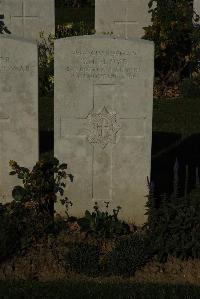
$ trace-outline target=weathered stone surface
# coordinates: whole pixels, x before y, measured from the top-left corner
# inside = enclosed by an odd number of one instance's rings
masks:
[[[193,8],[196,14],[197,13],[199,16],[200,14],[200,0],[194,0],[193,3]],[[200,22],[200,21],[198,22],[199,24]]]
[[[51,33],[54,34],[55,32],[55,7],[54,0],[1,0],[0,3],[1,18],[4,22],[10,32],[15,35],[24,37],[29,38],[38,39],[40,31],[44,31],[45,36]]]
[[[153,77],[154,63],[154,43],[138,39],[130,40],[93,36],[58,39],[55,43],[55,93],[54,112],[55,138],[54,151],[59,160],[69,164],[69,170],[75,177],[75,181],[67,188],[67,193],[74,204],[69,212],[75,215],[82,215],[86,208],[92,209],[95,202],[98,202],[100,206],[105,206],[104,201],[110,201],[110,208],[122,207],[121,218],[143,224],[147,191],[147,176],[150,176],[152,121]]]
[[[9,175],[10,168],[9,163],[10,160],[14,160],[24,167],[32,167],[34,163],[38,160],[38,75],[38,63],[37,47],[36,43],[29,42],[22,39],[18,39],[8,38],[0,35],[0,121],[0,201],[6,202],[11,200],[11,189],[17,184],[18,186],[21,180]]]
[[[95,25],[96,33],[112,33],[116,36],[124,37],[128,38],[137,37],[141,38],[144,34],[144,30],[143,27],[150,25],[151,21],[151,14],[148,13],[149,8],[148,6],[149,0],[96,0],[95,5]]]

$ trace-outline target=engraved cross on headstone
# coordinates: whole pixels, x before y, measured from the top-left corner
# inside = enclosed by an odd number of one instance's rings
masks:
[[[93,201],[106,200],[113,200],[113,163],[115,163],[113,156],[113,152],[117,143],[120,142],[120,137],[130,139],[134,138],[138,140],[144,138],[145,126],[145,116],[127,116],[122,113],[120,106],[121,97],[120,94],[119,85],[113,84],[93,84],[93,101],[91,109],[86,116],[76,117],[72,122],[72,119],[62,119],[62,124],[60,118],[60,138],[68,138],[66,139],[74,138],[87,139],[92,146],[92,162],[91,175],[92,179],[91,184],[91,196]],[[108,118],[104,117],[98,124],[98,115],[103,115],[108,113]],[[113,117],[113,122],[108,120],[110,116]],[[99,189],[100,182],[104,187]],[[102,161],[103,168],[98,161]],[[94,117],[94,122],[90,123],[90,122]],[[116,123],[114,117],[116,112]],[[90,124],[88,130],[88,123]],[[104,91],[104,97],[102,95]],[[134,129],[135,126],[138,129]],[[66,127],[67,129],[67,135],[66,132]]]
[[[99,137],[105,137],[107,135],[108,131],[110,128],[110,126],[107,119],[104,117],[102,118],[102,122],[101,124],[97,124],[97,126]]]
[[[33,19],[35,20],[39,18],[39,16],[29,15],[26,14],[25,4],[23,0],[22,3],[21,14],[19,15],[15,15],[11,16],[11,21],[12,23],[12,19],[21,19],[22,23],[23,31],[23,37],[25,37],[25,30],[26,20],[30,20]]]
[[[115,144],[120,142],[120,137],[133,138],[140,139],[144,139],[145,125],[145,116],[127,116],[122,113],[119,103],[122,100],[120,96],[120,85],[114,84],[94,84],[93,89],[93,109],[97,110],[100,108],[102,112],[105,109],[111,113],[116,113],[117,120],[112,129],[112,122],[109,124],[105,118],[101,124],[101,131],[103,136],[113,130],[115,138],[108,138],[108,143],[104,145],[104,141],[102,138],[103,144],[99,143],[102,140],[98,140],[90,142],[93,146],[92,181],[92,198],[94,201],[103,200],[112,200],[113,180],[113,163],[115,163],[113,155],[113,151],[115,150]],[[104,168],[96,166],[100,156],[102,157],[106,157],[106,164],[104,160]],[[103,110],[102,109],[102,100],[101,96],[105,91],[104,98],[104,106]],[[134,124],[137,128],[139,123],[140,130],[137,132],[133,130]],[[99,181],[101,177],[104,188],[99,188]],[[98,146],[94,147],[96,142]],[[106,109],[109,105],[110,108]]]
[[[116,25],[120,25],[124,26],[124,29],[125,39],[128,39],[128,27],[131,25],[136,25],[139,23],[136,21],[132,21],[128,19],[128,7],[126,7],[125,12],[125,19],[123,20],[115,20],[114,23]]]

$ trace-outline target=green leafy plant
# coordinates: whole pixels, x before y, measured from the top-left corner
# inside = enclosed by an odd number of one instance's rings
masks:
[[[85,215],[84,217],[77,220],[82,232],[83,231],[87,233],[87,234],[97,238],[110,238],[119,235],[123,235],[129,233],[129,226],[124,221],[120,221],[118,218],[118,214],[121,208],[122,207],[117,207],[117,209],[113,209],[113,214],[109,214],[108,211],[100,211],[100,210],[97,203],[95,203],[94,210],[91,214],[88,210],[85,211]],[[108,209],[109,202],[105,202],[106,206],[107,209]]]
[[[46,97],[53,96],[54,80],[54,40],[56,39],[74,36],[82,35],[86,35],[94,33],[94,30],[91,29],[89,25],[84,22],[79,22],[77,23],[72,23],[60,25],[56,25],[56,34],[54,35],[51,34],[47,37],[45,37],[43,32],[40,33],[40,37],[38,41],[39,63],[39,93],[41,97]]]
[[[165,262],[169,255],[177,257],[181,259],[196,258],[200,258],[200,234],[199,230],[200,226],[200,205],[199,200],[200,190],[196,190],[195,192],[198,192],[198,197],[194,196],[194,191],[186,198],[180,198],[175,201],[171,198],[165,199],[161,204],[159,208],[155,209],[153,214],[151,212],[151,221],[148,221],[148,225],[149,241],[154,253],[157,257],[160,262]],[[153,221],[153,216],[156,218]]]
[[[99,261],[101,249],[99,245],[94,245],[86,243],[76,243],[71,249],[69,253],[69,262],[72,270],[77,271],[75,272],[82,273],[88,275],[97,275],[99,272]]]
[[[12,202],[2,205],[1,204],[0,221],[0,262],[4,261],[12,256],[24,253],[29,246],[36,242],[42,237],[49,231],[49,221],[44,222],[44,217],[36,214],[36,211],[25,205],[20,202],[13,200]]]
[[[56,38],[63,38],[73,36],[87,35],[94,34],[94,29],[91,29],[90,25],[85,22],[81,21],[80,22],[74,23],[70,23],[59,25],[56,26]]]
[[[54,215],[54,204],[57,200],[57,195],[61,196],[60,197],[60,201],[68,210],[68,206],[72,204],[67,197],[64,197],[64,189],[66,186],[66,180],[69,179],[72,183],[73,179],[73,175],[69,173],[66,173],[67,165],[66,163],[60,164],[58,159],[54,158],[38,161],[31,171],[27,168],[19,166],[16,161],[10,161],[10,165],[12,169],[9,175],[17,175],[18,178],[22,180],[23,186],[15,186],[12,192],[12,195],[15,201],[24,204],[29,205],[35,210],[38,215],[48,215],[53,221]]]
[[[108,265],[107,270],[110,274],[114,274],[126,276],[130,276],[134,274],[136,270],[142,267],[148,261],[150,256],[149,249],[146,239],[145,235],[137,232],[132,235],[127,236],[120,239],[114,249],[110,252],[109,257],[109,261]]]
[[[55,36],[51,34],[46,38],[43,32],[40,33],[40,38],[38,42],[39,64],[38,63],[39,69],[39,93],[41,97],[44,96],[53,96],[54,78],[54,42]]]
[[[152,16],[152,25],[145,27],[145,34],[143,38],[154,41],[155,45],[155,85],[159,92],[161,98],[167,94],[167,91],[170,87],[175,88],[176,86],[180,87],[180,83],[184,78],[188,78],[198,67],[200,38],[200,34],[198,26],[193,26],[193,1],[189,0],[149,0],[149,12]]]
[[[159,201],[155,198],[152,188],[150,188],[147,204],[146,203],[147,209],[148,220],[145,226],[146,227],[149,241],[149,245],[154,255],[158,258],[159,262],[165,262],[170,255],[185,260],[192,258],[200,258],[200,203],[199,199],[200,195],[200,186],[198,180],[197,181],[196,188],[188,194],[187,191],[187,182],[188,178],[186,175],[185,192],[184,196],[180,196],[176,191],[170,196],[162,195]],[[178,181],[176,177],[174,180],[174,191],[178,189]]]

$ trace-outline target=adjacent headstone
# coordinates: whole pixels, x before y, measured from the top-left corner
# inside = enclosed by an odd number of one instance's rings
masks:
[[[74,183],[70,184],[67,190],[67,194],[74,204],[69,212],[80,217],[87,208],[92,209],[96,201],[102,207],[105,202],[110,202],[110,208],[122,207],[120,214],[123,219],[140,224],[144,222],[146,195],[148,194],[147,179],[150,175],[151,157],[152,118],[154,57],[154,47],[152,42],[139,39],[128,40],[96,36],[84,36],[55,40],[55,74],[54,131],[55,137],[54,152],[61,162],[68,162],[69,170],[75,177]],[[62,207],[57,207],[60,211]]]
[[[143,27],[148,27],[151,23],[151,14],[148,13],[149,8],[148,6],[149,0],[96,0],[95,5],[95,27],[96,33],[105,34],[112,33],[117,36],[128,38],[136,37],[140,38],[144,35],[144,31]]]
[[[55,34],[55,11],[54,0],[0,0],[0,6],[1,18],[4,22],[9,31],[14,35],[26,38],[39,39],[39,33],[43,30],[45,36],[49,35],[50,33]]]
[[[194,0],[193,3],[193,8],[196,14],[198,14],[200,17],[200,0]],[[200,20],[198,23],[200,24]]]
[[[9,161],[14,160],[22,166],[28,167],[32,167],[38,159],[38,153],[39,149],[38,142],[38,63],[37,44],[20,39],[16,39],[5,37],[0,34],[0,201],[6,202],[12,200],[11,193],[14,186],[21,184],[20,180],[15,177],[8,175],[11,170],[9,166]]]

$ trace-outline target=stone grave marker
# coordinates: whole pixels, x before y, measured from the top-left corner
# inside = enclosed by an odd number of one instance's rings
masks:
[[[194,0],[193,3],[193,8],[196,13],[200,16],[200,0]],[[200,24],[200,21],[197,23]]]
[[[26,38],[38,39],[40,31],[44,31],[44,35],[46,36],[51,33],[54,34],[55,32],[55,9],[54,0],[0,0],[0,9],[1,19],[5,24],[9,31],[14,35]]]
[[[105,202],[110,202],[110,210],[119,206],[123,207],[120,213],[121,218],[140,224],[144,222],[146,195],[148,194],[147,179],[150,175],[151,157],[152,119],[153,93],[154,58],[154,47],[152,42],[138,39],[129,40],[112,38],[101,36],[84,36],[55,40],[55,72],[54,133],[55,137],[54,144],[54,154],[60,161],[68,163],[69,169],[76,179],[69,185],[66,193],[73,204],[70,213],[81,217],[86,209],[92,209],[96,201],[103,208]],[[62,207],[57,205],[57,210],[62,212]]]
[[[149,0],[96,0],[95,5],[95,27],[96,33],[112,33],[116,36],[128,38],[136,37],[140,38],[144,35],[144,31],[143,27],[145,27],[151,24],[151,14],[148,13],[149,8],[148,6]]]
[[[6,202],[12,200],[11,193],[14,186],[20,184],[20,180],[8,174],[12,170],[9,166],[9,161],[14,160],[22,166],[28,167],[32,167],[38,159],[39,155],[38,134],[38,63],[37,44],[20,38],[20,39],[8,37],[0,34],[0,195],[1,201]]]

